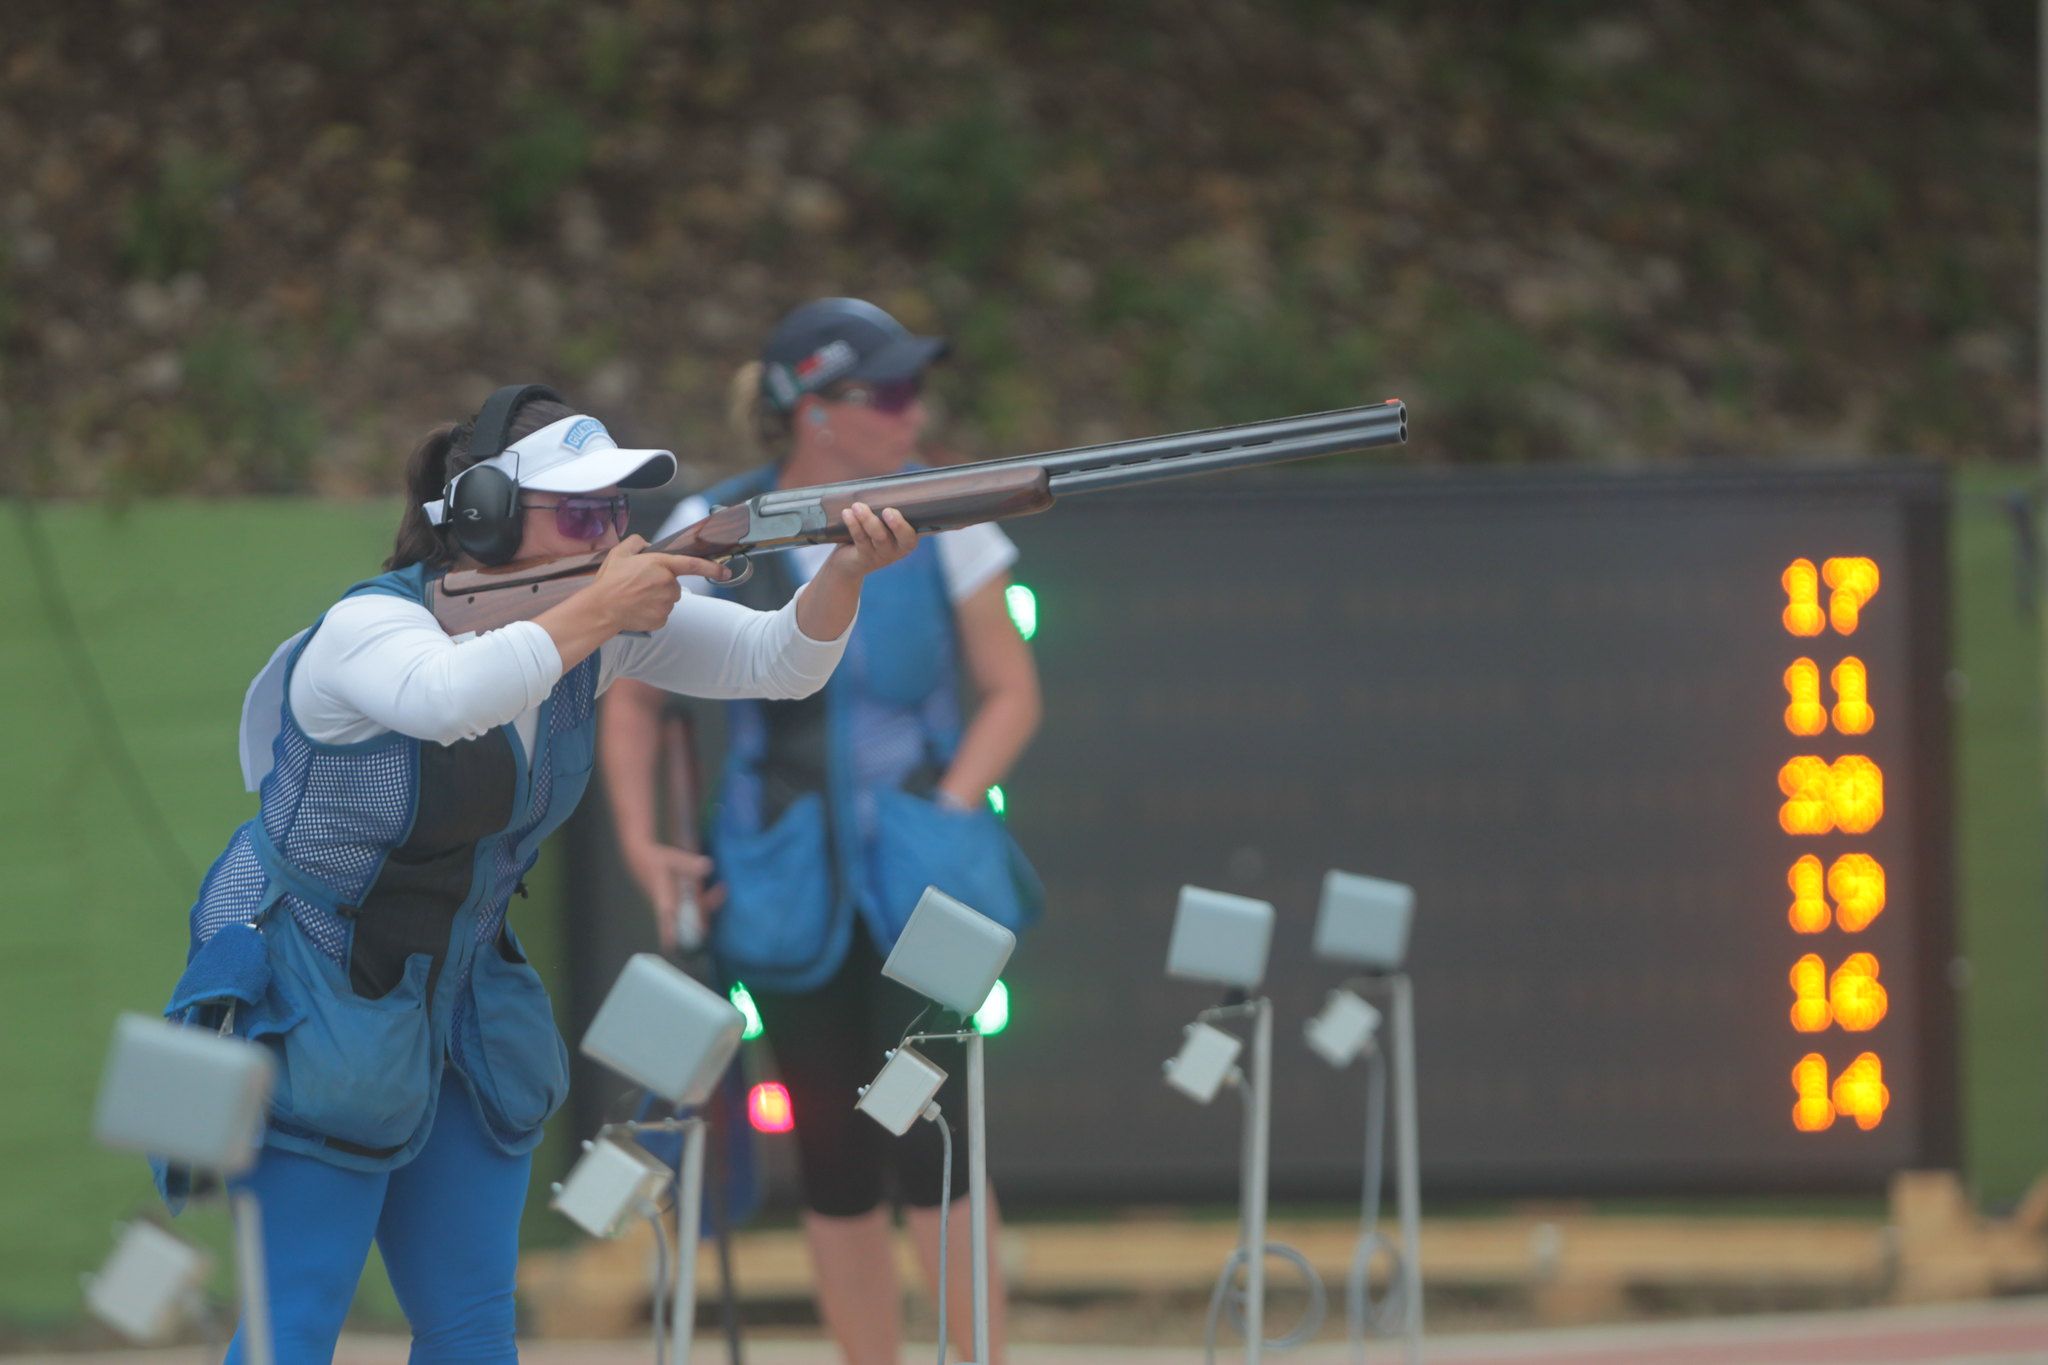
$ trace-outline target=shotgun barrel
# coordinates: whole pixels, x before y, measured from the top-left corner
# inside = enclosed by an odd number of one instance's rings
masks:
[[[1137,438],[926,470],[910,471],[868,479],[774,491],[759,496],[762,512],[771,513],[816,497],[856,491],[885,496],[884,490],[895,484],[932,477],[1021,466],[1040,466],[1052,477],[1236,449],[1248,449],[1315,434],[1357,433],[1389,438],[1368,440],[1366,444],[1398,443],[1406,440],[1406,406],[1396,399],[1370,405],[1145,438]],[[1347,442],[1311,453],[1325,453],[1361,448]],[[1272,458],[1309,458],[1299,455]]]

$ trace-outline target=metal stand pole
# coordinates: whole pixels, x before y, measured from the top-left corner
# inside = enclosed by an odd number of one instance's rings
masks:
[[[711,1147],[708,1142],[714,1131],[707,1122],[705,1183],[720,1279],[721,1316],[727,1347],[729,1365],[744,1365],[744,1355],[738,1311],[736,1283],[732,1257],[732,1235],[727,1204],[727,1160],[731,1153],[734,1123],[745,1123],[744,1114],[736,1113],[730,1092],[722,1082],[717,1097],[720,1115],[716,1134],[720,1139],[719,1147]]]
[[[1419,1165],[1413,1006],[1411,982],[1404,972],[1390,978],[1395,1030],[1396,1162],[1397,1202],[1402,1242],[1404,1325],[1409,1365],[1421,1365],[1423,1321],[1422,1286],[1419,1253]]]
[[[683,1140],[677,1201],[677,1224],[676,1267],[673,1291],[670,1365],[688,1365],[694,1336],[696,1267],[700,1236],[706,1124],[702,1117],[694,1117],[681,1123]]]
[[[242,1315],[241,1334],[245,1358],[249,1365],[274,1365],[273,1341],[269,1316],[264,1244],[259,1203],[254,1194],[243,1190],[230,1194]]]
[[[974,1365],[987,1365],[991,1358],[989,1311],[989,1281],[987,1209],[984,1041],[978,1030],[969,1029],[966,1041],[968,1094],[970,1231],[972,1270],[973,1334],[975,1357]],[[941,1217],[950,1217],[949,1211],[941,1210]]]
[[[1245,1313],[1245,1344],[1247,1365],[1258,1365],[1264,1343],[1266,1233],[1268,1198],[1272,1025],[1272,1011],[1269,999],[1261,998],[1253,1003],[1253,1052],[1249,1094],[1245,1108],[1241,1210],[1241,1245],[1246,1264],[1247,1298]]]

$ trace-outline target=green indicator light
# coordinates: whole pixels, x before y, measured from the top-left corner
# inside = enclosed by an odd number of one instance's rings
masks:
[[[999,785],[993,785],[988,788],[986,793],[988,805],[998,817],[1006,818],[1007,810],[1007,802],[1005,793]]]
[[[733,1006],[740,1011],[744,1019],[743,1041],[758,1038],[763,1032],[763,1025],[756,1005],[750,994],[742,983],[734,983],[729,992],[729,999]]]
[[[1009,991],[1006,983],[999,979],[994,985],[983,1004],[973,1017],[973,1025],[982,1036],[993,1036],[1003,1031],[1010,1021]]]
[[[1032,589],[1022,584],[1012,584],[1006,589],[1005,598],[1007,609],[1015,627],[1022,638],[1028,642],[1035,636],[1038,625],[1038,610],[1036,596]]]

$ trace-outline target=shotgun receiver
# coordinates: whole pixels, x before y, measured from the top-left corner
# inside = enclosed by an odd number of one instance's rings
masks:
[[[857,501],[878,511],[895,507],[920,534],[1042,512],[1063,496],[1403,443],[1407,437],[1406,405],[1392,398],[1379,404],[1172,435],[1109,443],[831,484],[773,490],[735,505],[714,508],[707,517],[648,548],[742,565],[752,552],[848,540],[840,514]],[[429,608],[449,634],[478,633],[538,615],[587,586],[605,556],[599,553],[450,572],[427,585]]]

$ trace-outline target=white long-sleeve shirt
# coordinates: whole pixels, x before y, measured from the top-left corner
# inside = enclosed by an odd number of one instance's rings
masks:
[[[447,745],[511,722],[531,754],[540,705],[565,671],[551,636],[534,622],[518,622],[479,636],[451,639],[423,605],[379,592],[346,598],[330,609],[290,676],[291,711],[309,737],[328,743],[356,742],[394,731]],[[661,628],[644,636],[617,636],[600,646],[598,691],[620,677],[631,677],[670,691],[711,698],[808,696],[823,685],[842,656],[850,631],[829,642],[810,639],[797,626],[794,600],[777,612],[758,612],[730,602],[686,592]]]

